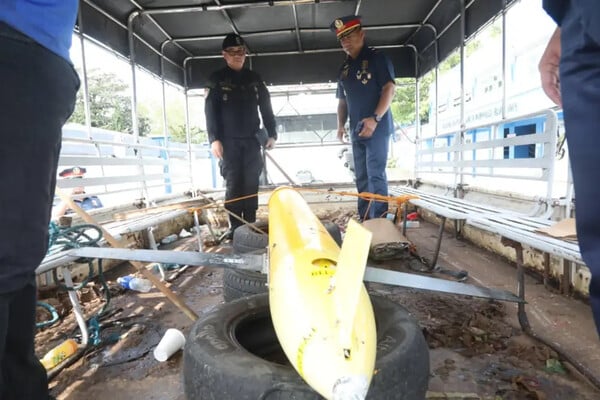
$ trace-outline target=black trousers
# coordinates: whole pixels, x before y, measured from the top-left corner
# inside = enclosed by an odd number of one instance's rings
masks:
[[[48,226],[55,189],[57,168],[62,136],[62,127],[73,111],[79,80],[71,64],[5,24],[0,22],[0,141],[0,182],[2,186],[0,193],[0,400],[44,400],[48,399],[46,373],[34,354],[35,282],[35,270],[46,254],[48,243]]]
[[[259,181],[259,176],[263,166],[259,142],[253,137],[249,138],[241,138],[227,139],[223,140],[223,158],[221,166],[221,173],[226,182],[226,200],[234,199],[249,195],[255,195],[258,193]],[[225,208],[230,211],[250,222],[255,222],[256,218],[256,211],[258,207],[258,199],[256,195],[249,198],[225,204]],[[243,223],[234,217],[230,216],[230,224],[233,231]]]
[[[21,400],[25,399],[38,400],[48,400],[48,383],[45,369],[38,360],[34,351],[35,321],[36,291],[35,281],[18,290],[7,294],[0,295],[0,400]]]
[[[573,0],[561,26],[561,42],[562,54],[560,68],[560,79],[566,134],[575,192],[576,220],[578,239],[582,256],[592,275],[589,290],[591,305],[597,329],[600,336],[600,210],[598,203],[600,196],[600,26],[600,3],[595,0]]]

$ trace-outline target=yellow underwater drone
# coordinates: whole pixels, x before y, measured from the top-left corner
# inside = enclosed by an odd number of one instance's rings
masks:
[[[367,292],[363,284],[363,280],[372,234],[351,219],[341,250],[298,192],[290,188],[282,187],[274,191],[269,201],[269,298],[271,315],[277,336],[288,359],[303,379],[326,399],[335,400],[357,400],[365,398],[374,372],[376,349],[376,331],[373,309]]]

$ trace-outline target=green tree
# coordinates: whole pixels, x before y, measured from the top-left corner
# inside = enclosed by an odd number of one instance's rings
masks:
[[[184,124],[174,126],[170,126],[169,129],[171,140],[174,142],[187,143],[186,129]],[[199,144],[208,142],[208,137],[207,133],[196,126],[193,126],[190,128],[191,142],[195,144]]]
[[[401,78],[396,80],[396,91],[394,99],[391,106],[392,113],[395,122],[405,125],[410,125],[415,123],[415,91],[416,93],[415,80],[412,78]],[[426,123],[429,119],[429,88],[433,80],[433,74],[427,74],[419,80],[420,92],[420,105],[419,114],[421,123]]]
[[[120,132],[132,134],[133,132],[131,113],[131,103],[128,85],[118,78],[115,74],[102,72],[93,69],[88,75],[88,82],[90,103],[91,123],[92,127],[96,127]],[[77,101],[74,112],[69,121],[74,123],[85,124],[85,112],[83,98],[83,91],[79,90],[77,97]],[[149,119],[144,115],[138,115],[139,132],[140,136],[146,136],[152,129]]]
[[[166,100],[166,112],[167,118],[168,134],[173,142],[186,143],[187,141],[185,123],[185,104],[183,94],[180,93],[180,96],[172,96]],[[141,104],[139,108],[142,113],[146,115],[151,122],[152,129],[150,134],[154,136],[164,136],[163,125],[163,120],[162,101],[158,99],[150,99]],[[191,125],[191,139],[192,143],[203,143],[208,141],[208,135],[198,127]]]

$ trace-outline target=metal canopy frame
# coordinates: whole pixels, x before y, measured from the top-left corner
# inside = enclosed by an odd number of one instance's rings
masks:
[[[246,38],[250,53],[249,66],[257,69],[268,84],[322,83],[336,80],[338,68],[344,56],[334,36],[329,30],[329,23],[337,17],[353,13],[362,14],[368,44],[377,48],[383,48],[393,61],[397,76],[418,78],[433,68],[444,58],[515,0],[374,0],[270,0],[266,1],[204,0],[80,0],[80,28],[85,25],[84,34],[113,49],[137,64],[169,81],[189,89],[205,87],[208,74],[222,65],[220,46],[222,38],[228,33],[235,32]]]

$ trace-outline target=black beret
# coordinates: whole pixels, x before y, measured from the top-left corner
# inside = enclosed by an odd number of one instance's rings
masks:
[[[245,46],[245,43],[242,37],[234,33],[231,33],[226,36],[223,41],[222,45],[222,49],[224,50],[229,47]]]

